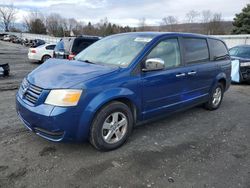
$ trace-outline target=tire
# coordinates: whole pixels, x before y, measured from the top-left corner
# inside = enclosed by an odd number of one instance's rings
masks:
[[[44,55],[42,58],[41,62],[43,63],[47,60],[51,58],[52,57],[48,55]]]
[[[133,127],[133,118],[132,113],[129,107],[123,103],[116,101],[114,101],[105,106],[100,110],[96,114],[91,126],[90,133],[90,139],[89,137],[90,142],[96,149],[104,151],[108,151],[113,150],[119,147],[125,143],[132,131]]]
[[[209,100],[206,104],[205,102],[205,107],[206,109],[211,111],[215,110],[219,108],[222,102],[224,94],[224,88],[223,84],[219,82],[213,89],[211,93],[210,92]]]

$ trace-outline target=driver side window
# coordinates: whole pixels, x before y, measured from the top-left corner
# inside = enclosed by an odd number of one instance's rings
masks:
[[[178,39],[167,39],[162,41],[150,52],[150,53],[147,58],[147,59],[154,58],[159,58],[163,60],[165,64],[165,68],[171,68],[180,66],[181,62],[180,57],[180,50],[179,46]]]

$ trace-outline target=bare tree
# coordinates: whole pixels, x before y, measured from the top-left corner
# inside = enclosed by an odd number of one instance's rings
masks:
[[[210,25],[210,23],[212,19],[212,12],[209,10],[205,10],[203,11],[202,12],[201,17],[201,21],[203,24],[203,29],[205,34],[211,34]]]
[[[220,13],[214,13],[213,16],[212,20],[211,20],[209,25],[210,27],[210,34],[225,34],[225,31],[221,23],[222,23],[223,19],[222,21],[222,14]]]
[[[178,23],[178,19],[176,17],[172,16],[166,16],[168,17],[164,17],[162,20],[162,24],[163,26],[167,26],[166,28],[168,29],[166,30],[172,32],[176,30],[176,27],[175,27]]]
[[[77,29],[77,28],[79,24],[74,18],[69,18],[71,19],[67,19],[66,22],[66,28],[69,33],[69,35],[70,35],[74,34]]]
[[[9,5],[5,6],[0,6],[0,21],[3,23],[4,29],[7,33],[8,32],[12,23],[14,22],[16,13],[16,10],[13,5]]]
[[[200,15],[200,13],[194,10],[189,11],[186,15],[186,18],[188,23],[194,23],[199,15]]]
[[[144,18],[139,19],[138,27],[138,31],[145,31],[146,29],[146,18],[142,17]]]
[[[54,36],[65,36],[65,22],[64,24],[65,20],[58,14],[50,14],[46,19],[46,28],[47,26],[48,33]]]

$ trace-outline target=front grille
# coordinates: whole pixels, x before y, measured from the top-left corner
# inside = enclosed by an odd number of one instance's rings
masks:
[[[250,73],[250,67],[241,67],[240,70],[242,73]]]
[[[22,83],[20,90],[21,90],[21,94],[22,98],[26,100],[34,105],[36,104],[43,90],[43,89],[37,86],[31,84],[25,79]]]

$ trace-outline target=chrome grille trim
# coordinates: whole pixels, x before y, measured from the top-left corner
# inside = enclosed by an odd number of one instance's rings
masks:
[[[21,96],[24,100],[26,100],[30,103],[34,105],[36,104],[43,90],[43,89],[37,86],[31,84],[25,79],[24,79],[21,85],[21,89],[20,87],[21,93],[20,92]]]

